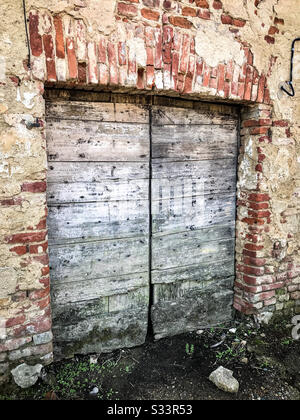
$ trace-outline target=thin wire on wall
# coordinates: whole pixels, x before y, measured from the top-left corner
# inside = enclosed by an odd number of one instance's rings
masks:
[[[25,1],[27,0],[23,0],[23,8],[24,16],[25,30],[27,43],[28,51],[28,67],[30,70],[31,66],[31,56],[30,47],[28,31],[27,24],[26,8],[26,4]]]

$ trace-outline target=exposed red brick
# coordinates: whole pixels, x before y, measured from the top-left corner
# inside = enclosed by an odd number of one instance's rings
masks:
[[[239,19],[233,18],[232,22],[232,26],[233,25],[237,27],[244,27],[246,23],[246,21],[242,19]]]
[[[188,16],[195,17],[197,16],[197,10],[193,8],[189,7],[183,7],[182,11],[182,15],[184,16]]]
[[[48,266],[49,264],[49,255],[47,254],[45,255],[37,256],[33,256],[32,260],[36,261],[45,266]]]
[[[86,63],[82,62],[83,63],[78,63],[78,79],[80,83],[87,83],[87,67]]]
[[[257,102],[262,103],[264,98],[264,92],[266,80],[266,77],[263,75],[262,74],[259,80],[258,89],[258,91]]]
[[[45,230],[47,225],[47,221],[46,219],[42,219],[36,226],[34,230]]]
[[[248,197],[249,201],[260,202],[265,202],[270,200],[270,196],[268,194],[262,193],[250,193]]]
[[[252,298],[255,302],[259,302],[271,299],[272,298],[275,296],[275,292],[273,289],[272,291],[266,292],[255,294],[255,296],[250,296],[250,300]]]
[[[28,251],[28,250],[27,246],[16,246],[18,247],[14,247],[10,249],[10,252],[13,252],[20,256],[21,256],[25,255]]]
[[[166,64],[170,64],[172,60],[172,53],[173,33],[173,28],[172,28],[169,26],[165,26],[163,29],[163,44],[162,42],[163,48],[163,62]]]
[[[106,63],[107,61],[107,43],[105,39],[103,38],[99,41],[98,50],[98,59],[100,63]]]
[[[49,266],[45,266],[47,267],[43,267],[41,270],[42,277],[43,276],[45,276],[49,274],[50,273],[50,269]]]
[[[70,38],[67,38],[66,41],[67,55],[68,59],[69,77],[71,79],[77,79],[78,75],[77,60],[76,58],[75,45],[74,39]]]
[[[31,245],[29,246],[29,250],[30,254],[38,254],[42,252],[45,253],[47,251],[48,247],[48,242],[44,242],[46,243],[43,243],[35,245]]]
[[[26,326],[27,331],[32,334],[37,334],[49,331],[50,329],[51,331],[52,324],[50,319],[49,316],[44,316],[46,317],[42,317],[35,321],[30,323]]]
[[[32,55],[37,57],[41,55],[43,51],[42,38],[40,34],[39,33],[39,17],[38,15],[33,13],[34,12],[30,12],[29,17],[29,27],[30,39],[30,43],[32,54]]]
[[[144,89],[145,87],[145,70],[143,68],[139,68],[137,74],[138,78],[137,79],[137,88],[140,89]]]
[[[119,65],[122,66],[127,64],[127,58],[126,47],[126,43],[124,42],[119,42],[118,45],[118,57]]]
[[[136,16],[138,12],[138,10],[136,6],[119,2],[118,5],[118,13],[124,16],[131,17]]]
[[[198,12],[198,17],[202,19],[209,20],[210,20],[211,16],[210,12],[208,12],[210,11],[205,9],[201,10],[201,8]]]
[[[45,241],[46,235],[47,237],[47,232],[36,232],[34,233],[24,233],[16,234],[9,236],[8,235],[5,239],[7,243],[11,244],[24,243],[28,243],[41,242]]]
[[[242,222],[246,223],[250,225],[263,225],[264,223],[264,221],[260,219],[248,217],[242,219]]]
[[[186,34],[184,34],[183,39],[182,49],[180,65],[180,72],[183,74],[187,73],[189,60],[190,50],[190,37]]]
[[[235,283],[235,287],[238,287],[240,289],[250,293],[257,293],[259,291],[257,286],[249,286],[241,283],[236,280]]]
[[[155,48],[155,68],[157,69],[161,69],[162,67],[162,33],[160,29],[157,29],[155,33],[155,41],[156,39]]]
[[[146,19],[154,21],[158,21],[160,17],[160,13],[156,11],[149,9],[145,9],[145,8],[141,10],[141,12],[142,16]]]
[[[65,58],[65,47],[64,42],[63,27],[61,18],[59,16],[55,16],[54,19],[54,23],[56,35],[56,55],[57,57],[62,59]]]
[[[23,313],[22,315],[12,318],[8,319],[6,322],[6,328],[9,328],[14,326],[23,324],[26,320],[26,317]]]
[[[266,104],[270,104],[271,103],[270,92],[268,88],[265,88],[264,96],[264,100],[262,101]]]
[[[254,258],[246,256],[243,259],[243,261],[246,265],[259,267],[263,267],[266,263],[266,259],[260,258]]]
[[[154,66],[152,66],[148,65],[146,69],[146,86],[148,89],[152,89],[154,86],[155,75]]]
[[[275,38],[268,35],[267,34],[264,38],[267,43],[270,44],[274,44],[275,42]]]
[[[231,81],[233,80],[234,70],[234,64],[231,60],[227,65],[225,69],[226,69],[225,78],[226,81]]]
[[[249,250],[250,251],[260,251],[264,249],[264,246],[263,245],[259,245],[247,243],[247,244],[244,245],[244,248]]]
[[[193,82],[195,67],[196,61],[195,63],[195,58],[192,54],[190,57],[188,70],[187,75],[185,80],[184,93],[191,93],[193,89]]]
[[[263,134],[267,134],[269,129],[269,127],[254,127],[249,130],[250,134],[255,135]]]
[[[218,69],[218,86],[217,84],[218,93],[223,92],[224,92],[225,80],[225,65],[223,64],[219,64]]]
[[[273,35],[277,33],[279,33],[279,29],[277,27],[273,26],[272,25],[269,29],[268,33],[269,35]]]
[[[241,82],[239,83],[238,84],[238,89],[237,96],[241,99],[245,98],[244,97],[245,87],[245,82]]]
[[[37,300],[42,299],[49,296],[50,292],[50,287],[46,287],[45,289],[38,290],[30,292],[29,295],[30,300]]]
[[[275,17],[274,20],[274,24],[276,25],[281,24],[279,25],[284,25],[285,22],[284,19],[279,18]]]
[[[256,258],[257,254],[257,252],[256,251],[252,251],[245,249],[243,249],[243,255],[253,258]]]
[[[290,123],[284,120],[276,120],[274,121],[273,122],[273,126],[278,127],[287,127],[289,124]]]
[[[176,91],[177,85],[178,74],[179,68],[179,53],[175,51],[173,51],[172,58],[172,76],[174,84],[174,88]]]
[[[40,309],[44,309],[48,307],[49,307],[50,303],[51,299],[50,301],[50,296],[48,295],[47,297],[41,300],[37,301],[36,300],[35,306],[36,304],[39,308]]]
[[[252,66],[253,64],[253,54],[250,50],[248,51],[247,64],[248,64]],[[252,70],[255,71],[255,69]]]
[[[221,18],[221,22],[224,24],[232,25],[233,23],[233,19],[232,17],[228,15],[222,14]]]
[[[177,27],[180,27],[186,29],[191,29],[191,28],[193,25],[193,23],[186,18],[184,17],[175,16],[171,16],[170,18],[169,16],[169,22],[173,25]]]
[[[209,8],[209,4],[208,4],[207,0],[195,0],[196,5],[197,7],[206,8],[208,9]]]
[[[159,7],[160,3],[160,0],[142,0],[143,4],[148,7]],[[139,3],[139,0],[129,0],[133,2]]]
[[[262,162],[266,159],[266,155],[264,154],[259,154],[258,157],[258,162]]]
[[[47,185],[45,181],[40,181],[36,182],[27,182],[22,185],[21,190],[22,192],[41,193],[46,191],[47,187]]]
[[[213,8],[217,10],[223,9],[222,8],[223,6],[221,1],[219,0],[214,0],[213,4]]]
[[[247,67],[246,75],[245,86],[244,99],[249,101],[250,99],[251,101],[252,87],[252,81],[253,67],[249,65]]]
[[[109,42],[108,45],[108,58],[110,66],[109,65],[110,80],[110,84],[113,85],[117,85],[118,83],[118,73],[117,56],[116,45],[113,43]]]

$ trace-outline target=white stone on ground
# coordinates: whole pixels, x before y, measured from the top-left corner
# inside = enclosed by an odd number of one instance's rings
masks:
[[[231,393],[237,393],[239,390],[239,383],[233,376],[233,371],[227,369],[221,366],[213,372],[211,374],[208,379],[215,384],[218,388],[226,392]]]
[[[43,367],[40,363],[34,366],[30,366],[25,363],[24,363],[15,368],[11,372],[13,376],[15,383],[23,389],[28,388],[34,385],[37,381],[40,375],[41,371]]]

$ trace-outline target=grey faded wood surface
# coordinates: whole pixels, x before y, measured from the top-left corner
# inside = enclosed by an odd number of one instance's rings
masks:
[[[55,230],[48,230],[49,244],[63,245],[62,244],[96,240],[100,237],[106,239],[130,237],[138,235],[147,235],[149,231],[149,200],[122,201],[79,203],[57,204],[53,204],[49,206],[48,223],[51,226],[55,226]]]
[[[173,198],[169,200],[158,200],[152,202],[152,226],[153,236],[155,237],[157,233],[172,233],[185,230],[193,230],[217,224],[231,224],[235,216],[235,206],[234,208],[235,199],[235,195],[211,195],[207,196],[203,195],[196,195],[191,197],[185,197]]]
[[[102,122],[92,121],[49,119],[47,125],[48,151],[48,157],[49,161],[72,161],[76,162],[85,161],[93,162],[138,161],[149,161],[149,129],[147,124],[135,123]]]
[[[156,105],[152,107],[152,121],[155,126],[178,125],[190,126],[197,125],[208,125],[212,126],[217,125],[231,125],[236,126],[237,122],[237,112],[232,112],[231,114],[215,111],[205,110],[205,106],[198,109],[182,108],[178,107],[156,106]],[[190,130],[194,130],[196,128],[191,126]]]
[[[58,102],[47,104],[47,147],[49,166],[47,195],[49,210],[48,220],[50,260],[52,287],[52,304],[54,324],[55,349],[57,357],[69,356],[75,353],[99,352],[127,346],[140,345],[144,340],[147,332],[149,303],[149,159],[150,142],[149,133],[149,112],[140,106],[124,104]]]
[[[232,312],[232,291],[234,275],[235,221],[235,202],[238,116],[185,109],[172,108],[158,106],[153,108],[152,123],[152,202],[151,206],[152,232],[151,278],[154,296],[151,312],[154,334],[157,339],[229,320]]]
[[[126,103],[110,103],[100,102],[102,103],[93,102],[73,101],[75,102],[65,101],[53,102],[49,101],[47,104],[47,113],[52,119],[79,120],[101,122],[137,123],[148,124],[149,122],[149,112],[146,107],[133,105]]]
[[[78,353],[100,352],[143,344],[147,332],[149,309],[156,339],[223,322],[231,318],[234,262],[235,199],[238,113],[224,106],[200,105],[174,100],[175,107],[156,105],[167,101],[159,98],[151,108],[151,121],[148,107],[131,103],[94,103],[74,101],[47,102],[48,203],[49,209],[48,218],[52,293],[53,326],[56,356],[60,358]],[[150,291],[153,295],[153,307],[149,307]],[[150,218],[152,232],[148,231]]]
[[[119,238],[112,240],[107,240],[86,242],[69,245],[54,245],[50,254],[50,261],[52,277],[52,281],[54,284],[58,282],[63,283],[75,281],[83,282],[86,279],[95,279],[118,275],[124,275],[128,273],[148,272],[148,238],[144,236],[143,237],[123,238]]]

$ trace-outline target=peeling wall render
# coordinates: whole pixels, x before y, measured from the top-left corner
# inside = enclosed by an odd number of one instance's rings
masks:
[[[0,337],[0,382],[8,379],[11,369],[25,362],[32,364],[48,364],[53,358],[51,326],[50,286],[46,218],[47,214],[46,191],[47,159],[46,155],[44,87],[49,86],[165,95],[242,105],[241,145],[239,171],[236,259],[237,265],[234,306],[239,311],[267,319],[275,312],[293,311],[299,313],[300,300],[300,125],[299,93],[300,89],[300,43],[296,44],[294,78],[296,95],[293,99],[279,92],[279,84],[289,79],[290,47],[293,39],[299,36],[298,19],[300,8],[298,0],[180,0],[101,0],[101,8],[96,0],[71,0],[57,1],[26,0],[32,62],[29,69],[22,5],[8,0],[1,1],[0,53],[0,321],[5,322],[5,338]],[[40,127],[28,128],[37,118]]]

